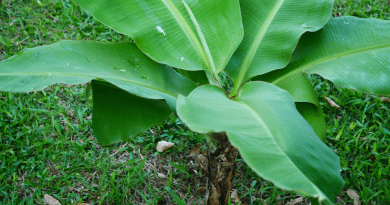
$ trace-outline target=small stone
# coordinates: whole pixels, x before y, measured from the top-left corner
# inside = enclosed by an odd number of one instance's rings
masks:
[[[45,202],[50,205],[61,205],[61,204],[58,200],[51,196],[47,194],[45,194],[44,197]]]
[[[164,141],[160,141],[159,143],[158,141],[157,148],[156,147],[157,151],[162,152],[163,152],[168,149],[172,147],[172,146],[175,144],[170,142]]]
[[[157,173],[157,176],[160,178],[165,178],[167,176],[161,173]]]

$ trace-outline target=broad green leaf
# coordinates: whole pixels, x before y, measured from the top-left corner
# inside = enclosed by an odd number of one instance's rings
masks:
[[[206,73],[203,71],[190,71],[179,69],[175,69],[178,73],[186,77],[194,82],[199,85],[209,84],[209,82]]]
[[[327,132],[327,128],[324,115],[321,107],[310,103],[304,102],[295,102],[296,107],[298,111],[312,127],[317,135],[322,141],[326,141]]]
[[[233,56],[227,67],[226,72],[232,79],[235,84],[235,88],[232,94],[236,95],[239,87],[247,80],[255,76],[285,67],[288,63],[301,35],[307,31],[315,31],[323,27],[330,17],[334,0],[240,0],[243,22],[245,33],[243,41]]]
[[[375,19],[361,19],[354,17],[341,17],[337,18],[332,18],[324,28],[317,32],[313,33],[307,33],[303,35],[293,55],[292,62],[285,68],[271,73],[267,76],[275,84],[298,73],[303,72],[310,74],[318,74],[326,78],[343,87],[350,88],[363,92],[382,94],[390,94],[390,21],[379,20]]]
[[[289,94],[285,91],[271,84],[263,82],[250,82],[244,86],[234,101],[230,100],[221,89],[210,85],[202,86],[196,89],[187,97],[179,95],[177,105],[177,112],[180,118],[194,131],[203,133],[216,132],[226,132],[233,146],[237,147],[245,161],[256,173],[265,179],[271,181],[280,188],[295,191],[302,195],[316,198],[324,204],[332,204],[342,187],[344,183],[340,175],[340,169],[339,160],[335,153],[318,138],[312,128],[298,112]]]
[[[239,4],[238,0],[133,0],[129,1],[115,0],[102,0],[98,1],[84,0],[75,0],[79,5],[104,24],[121,33],[131,36],[141,50],[154,60],[175,67],[188,70],[207,70],[215,75],[224,69],[231,56],[243,38],[243,31]]]
[[[103,79],[129,92],[139,96],[151,99],[165,99],[172,108],[175,108],[176,97],[178,93],[185,95],[189,94],[196,86],[193,82],[175,72],[171,67],[159,64],[149,58],[140,51],[134,43],[105,43],[90,41],[63,41],[47,46],[26,49],[14,56],[0,63],[0,91],[25,92],[41,90],[48,86],[56,83],[73,84],[77,84],[84,83],[97,78]]]
[[[313,128],[316,133],[320,138],[320,139],[325,140],[327,133],[325,118],[318,100],[317,94],[314,88],[311,83],[306,77],[304,73],[298,73],[294,75],[281,81],[277,82],[277,86],[289,92],[289,93],[296,104],[298,110],[301,114],[309,123]],[[273,72],[258,76],[251,80],[265,81],[272,83],[272,77],[268,77],[274,73]]]
[[[172,112],[167,103],[161,100],[155,100],[143,98],[137,96],[129,93],[104,81],[92,80],[93,92],[93,131],[100,145],[106,145],[118,142],[141,133],[157,123],[161,122],[169,116]]]
[[[281,88],[288,91],[292,98],[295,102],[306,102],[311,103],[317,106],[319,106],[319,104],[317,94],[315,90],[310,81],[306,78],[305,74],[301,73],[299,73],[275,84],[276,85]],[[254,79],[263,81],[273,83],[272,81],[268,81],[267,77],[267,73],[266,75],[258,76],[262,78],[255,77]]]

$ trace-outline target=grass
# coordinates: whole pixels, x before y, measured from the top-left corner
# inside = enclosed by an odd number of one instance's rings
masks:
[[[52,196],[64,204],[88,203],[93,204],[168,204],[175,200],[168,193],[173,192],[187,202],[198,188],[205,184],[201,173],[192,171],[197,169],[195,161],[190,155],[190,150],[197,146],[204,150],[205,146],[203,137],[188,130],[176,116],[172,115],[169,119],[147,131],[143,134],[120,143],[105,147],[98,146],[91,129],[92,99],[86,96],[86,85],[67,86],[63,85],[55,85],[43,91],[25,94],[0,92],[0,204],[44,204],[44,194]],[[390,102],[382,102],[381,96],[365,94],[335,86],[331,83],[316,76],[312,76],[312,81],[319,95],[329,97],[341,106],[340,110],[333,108],[320,98],[327,121],[328,129],[327,143],[340,157],[342,172],[346,185],[337,200],[337,204],[352,204],[353,200],[345,192],[350,189],[357,192],[363,204],[390,204]],[[110,41],[114,42],[131,40],[130,38],[116,33],[95,20],[91,16],[69,0],[34,1],[30,0],[12,0],[0,2],[0,56],[2,61],[25,48],[51,44],[63,39]],[[262,200],[266,200],[268,204],[277,204],[277,201],[287,201],[297,196],[275,188],[271,183],[261,179],[238,158],[238,171],[240,175],[233,184],[243,203],[263,204]],[[358,1],[336,0],[334,8],[334,16],[347,15],[390,19],[390,10],[386,0],[364,0]],[[155,151],[156,144],[160,139],[176,143],[174,147],[161,155]]]

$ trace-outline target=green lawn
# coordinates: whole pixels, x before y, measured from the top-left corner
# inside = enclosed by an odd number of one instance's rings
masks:
[[[178,118],[173,115],[161,124],[155,126],[140,136],[106,147],[99,146],[91,130],[92,96],[86,96],[86,85],[67,86],[63,85],[55,85],[42,91],[25,94],[0,92],[0,204],[44,204],[44,195],[48,194],[64,204],[88,203],[93,204],[174,204],[173,198],[163,187],[168,186],[187,202],[198,188],[204,186],[205,181],[198,169],[196,161],[189,153],[196,145],[204,150],[206,146],[202,136],[188,130]],[[353,200],[347,194],[347,190],[357,191],[362,204],[390,204],[390,102],[385,102],[390,96],[377,96],[340,88],[316,76],[311,77],[319,96],[328,96],[341,106],[340,111],[328,105],[324,98],[320,98],[326,118],[328,129],[327,143],[340,157],[342,172],[346,185],[337,200],[337,204],[352,204]],[[69,0],[8,0],[0,2],[0,60],[8,58],[25,48],[51,44],[63,39],[110,41],[130,41],[130,38],[117,33],[98,22],[91,16]],[[264,199],[269,204],[284,203],[299,196],[278,189],[268,182],[255,175],[239,158],[237,162],[239,175],[233,183],[242,202],[248,204],[262,204]],[[372,17],[390,20],[390,10],[387,0],[336,0],[333,16],[350,15],[367,18]],[[170,141],[176,143],[174,147],[162,154],[157,153],[155,149],[157,142],[162,140]]]

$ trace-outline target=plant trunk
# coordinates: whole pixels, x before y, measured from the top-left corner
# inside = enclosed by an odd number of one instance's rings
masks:
[[[211,146],[203,161],[204,162],[208,161],[208,167],[204,167],[208,171],[207,175],[208,179],[208,185],[207,189],[206,194],[207,205],[223,205],[228,204],[228,202],[231,190],[232,181],[236,173],[235,161],[238,153],[238,149],[232,146],[227,137],[226,133],[214,133],[209,136],[212,141],[213,146]]]

